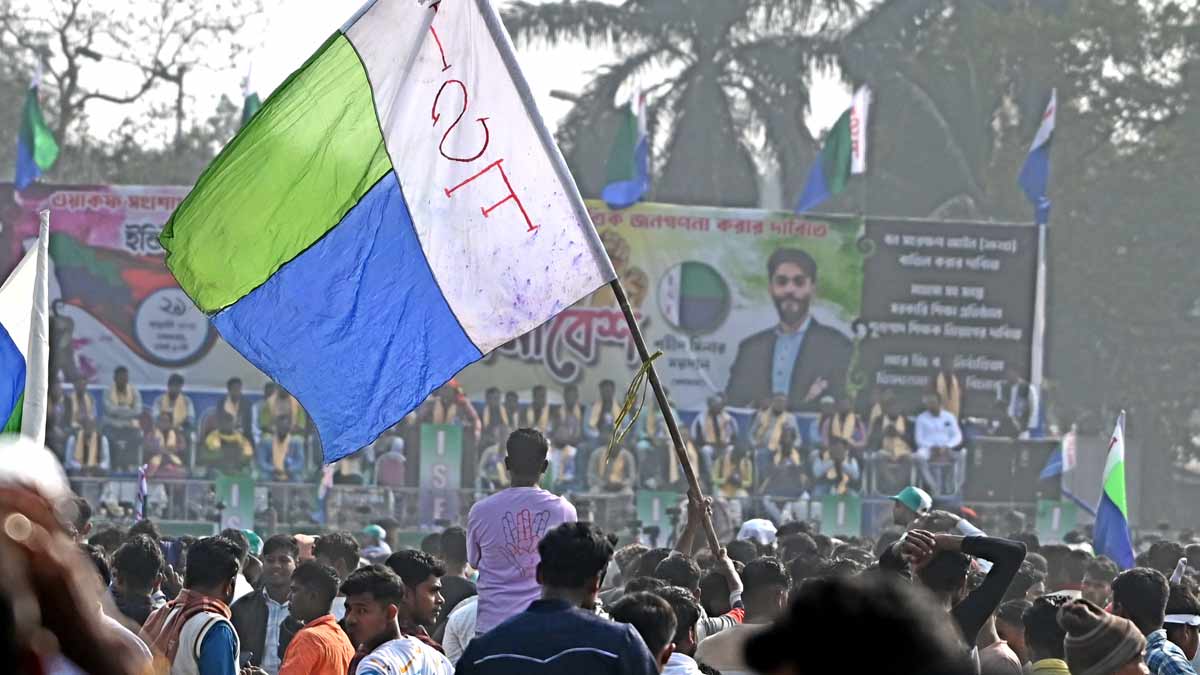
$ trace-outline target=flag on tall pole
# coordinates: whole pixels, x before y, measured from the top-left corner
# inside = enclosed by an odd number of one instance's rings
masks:
[[[642,200],[650,186],[649,161],[649,143],[645,93],[636,90],[629,103],[621,109],[621,118],[607,164],[607,183],[602,192],[602,198],[611,209],[627,208]]]
[[[1047,222],[1051,204],[1048,194],[1048,182],[1050,166],[1049,156],[1056,118],[1056,90],[1052,90],[1049,102],[1045,110],[1026,159],[1018,176],[1018,183],[1035,209],[1035,222],[1040,225]]]
[[[857,90],[853,96],[851,107],[842,114],[829,132],[820,152],[809,173],[804,190],[795,207],[796,213],[804,213],[812,210],[830,197],[842,192],[852,175],[864,174],[867,169],[867,133],[871,95],[870,88],[864,85]]]
[[[1125,465],[1125,412],[1121,412],[1110,442],[1102,480],[1102,490],[1096,517],[1093,547],[1096,555],[1106,555],[1117,563],[1121,569],[1128,569],[1134,566],[1134,552],[1130,535],[1126,494]]]
[[[393,0],[368,3],[266,101],[259,115],[226,146],[171,217],[160,237],[169,270],[230,345],[298,398],[316,424],[327,463],[365,447],[467,365],[543,323],[616,277],[576,186],[536,108],[511,43],[490,0],[432,3]]]
[[[39,237],[35,244],[24,256],[0,289],[0,433],[18,433],[34,440],[40,445],[44,444],[48,384],[49,330],[49,298],[48,271],[49,211],[41,211]]]
[[[25,189],[53,166],[59,154],[59,146],[44,118],[39,103],[38,96],[41,78],[40,73],[34,77],[26,94],[22,112],[21,124],[18,137],[14,183],[18,192]]]

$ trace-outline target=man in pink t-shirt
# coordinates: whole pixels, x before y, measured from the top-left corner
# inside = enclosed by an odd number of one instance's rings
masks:
[[[539,563],[538,544],[545,533],[563,523],[577,521],[576,509],[568,501],[537,486],[548,465],[549,442],[535,429],[522,428],[515,431],[508,437],[504,462],[510,477],[510,487],[476,503],[468,515],[467,542],[469,563],[479,571],[477,587],[479,595],[475,635],[482,635],[511,617],[525,610],[531,602],[540,597],[541,589],[536,577],[536,570]]]

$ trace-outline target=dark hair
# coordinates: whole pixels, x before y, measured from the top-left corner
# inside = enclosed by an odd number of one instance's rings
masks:
[[[798,520],[791,520],[779,525],[776,534],[778,540],[788,536],[798,534],[809,534],[810,530],[810,526],[806,521]]]
[[[1119,570],[1115,562],[1106,556],[1098,556],[1089,563],[1084,575],[1099,579],[1103,579],[1111,584],[1112,580],[1119,574]]]
[[[549,445],[544,435],[539,430],[528,428],[519,428],[511,433],[506,442],[506,456],[512,470],[523,473],[540,473],[549,452]]]
[[[287,552],[291,556],[294,561],[299,559],[299,546],[294,537],[294,536],[286,534],[276,534],[268,538],[264,543],[262,549],[262,553],[263,557],[269,555],[277,550],[281,549]]]
[[[784,537],[777,537],[783,559],[790,560],[802,555],[814,555],[818,553],[818,548],[812,537],[802,532],[788,535]]]
[[[647,546],[639,543],[630,543],[617,549],[614,554],[614,558],[623,576],[629,578],[638,560],[645,552],[649,550]]]
[[[406,586],[412,588],[424,582],[430,576],[441,578],[446,571],[442,562],[426,552],[411,550],[403,550],[391,554],[385,561],[385,565],[397,574]]]
[[[679,553],[675,553],[662,560],[655,568],[653,576],[663,580],[669,585],[682,587],[693,591],[699,587],[701,572],[699,565],[690,557]]]
[[[1040,540],[1036,532],[1026,530],[1011,534],[1008,538],[1014,541],[1019,541],[1025,544],[1028,552],[1037,553],[1040,549]]]
[[[1048,595],[1037,598],[1022,615],[1026,642],[1042,657],[1064,659],[1064,643],[1066,632],[1057,621],[1059,609],[1071,600],[1065,595]]]
[[[1185,549],[1178,542],[1162,540],[1154,542],[1147,551],[1149,566],[1169,577],[1173,572],[1179,559],[1186,557]]]
[[[117,366],[114,370],[114,375],[119,373],[123,373],[128,374],[128,368],[124,366]]]
[[[93,511],[88,501],[82,497],[74,496],[70,500],[73,510],[71,523],[77,532],[81,532],[87,525],[91,519]]]
[[[608,612],[615,621],[631,624],[640,636],[653,656],[657,658],[664,648],[673,641],[676,630],[677,620],[672,606],[660,596],[649,592],[639,592],[626,595],[616,602]]]
[[[233,528],[226,528],[220,532],[218,536],[231,542],[239,550],[239,561],[244,565],[246,558],[249,554],[250,546],[249,540],[247,536],[243,531]]]
[[[658,564],[667,558],[672,553],[671,549],[663,548],[654,548],[646,551],[639,556],[633,566],[632,577],[653,577]]]
[[[646,591],[653,591],[667,586],[666,582],[656,578],[648,576],[641,576],[630,579],[624,586],[624,592],[627,594]]]
[[[431,555],[437,556],[441,556],[441,535],[438,533],[432,533],[422,538],[420,545],[420,550]]]
[[[137,535],[142,534],[148,536],[156,542],[163,538],[156,524],[153,520],[147,518],[138,521],[131,526],[125,538],[127,540]]]
[[[758,557],[758,550],[756,545],[752,542],[744,540],[735,540],[726,544],[726,554],[733,560],[741,562],[745,564]]]
[[[727,580],[723,574],[715,570],[706,572],[702,577],[700,583],[700,602],[708,616],[721,616],[732,609],[729,603],[730,588]],[[735,561],[733,565],[745,568]]]
[[[824,557],[832,557],[834,545],[832,538],[825,534],[819,533],[811,536],[818,547],[818,554]]]
[[[168,387],[172,384],[183,384],[184,380],[183,376],[178,373],[172,373],[168,378]]]
[[[101,577],[106,587],[110,585],[112,580],[110,568],[105,556],[103,549],[98,546],[89,544],[81,544],[79,547],[81,551],[92,563]]]
[[[1024,627],[1023,613],[1032,606],[1032,602],[1023,598],[1004,601],[997,610],[996,615],[997,621],[1001,621],[1010,625]]]
[[[1167,604],[1165,610],[1166,614],[1175,614],[1200,615],[1200,602],[1190,589],[1183,584],[1177,583],[1171,583],[1169,586],[1169,592]]]
[[[359,558],[359,544],[351,534],[344,532],[334,532],[329,534],[318,536],[314,543],[313,550],[314,557],[326,557],[332,560],[344,562],[347,568],[353,571],[358,564]]]
[[[235,385],[243,385],[242,379],[238,377],[233,377],[228,379],[226,385],[228,389]]]
[[[673,641],[679,643],[687,641],[689,634],[699,620],[701,613],[699,605],[688,589],[676,586],[667,586],[653,592],[671,605],[676,621],[676,626]]]
[[[338,592],[339,582],[336,571],[330,566],[321,564],[311,559],[298,564],[292,575],[292,579],[298,584],[317,593],[322,600],[323,606],[329,607]]]
[[[1167,578],[1157,570],[1149,568],[1133,568],[1118,575],[1112,583],[1112,598],[1114,606],[1120,605],[1135,625],[1145,633],[1158,629],[1162,625],[1169,592]]]
[[[340,590],[343,595],[348,596],[363,594],[369,594],[378,602],[398,605],[402,603],[405,593],[402,580],[388,567],[381,565],[373,565],[353,571],[341,585]]]
[[[778,559],[771,557],[762,557],[748,563],[741,574],[742,581],[744,586],[744,594],[748,602],[752,601],[756,593],[775,587],[780,587],[785,591],[791,586],[791,576]]]
[[[1027,553],[1024,560],[1030,562],[1033,566],[1044,574],[1048,574],[1049,567],[1047,559],[1040,553]]]
[[[794,559],[789,563],[789,572],[794,585],[798,585],[806,579],[818,576],[820,572],[830,561],[817,555],[810,556],[801,556]]]
[[[451,526],[441,533],[441,551],[442,557],[446,562],[454,564],[463,564],[467,562],[467,555],[466,532],[464,528],[457,526]]]
[[[817,264],[810,254],[802,250],[794,248],[780,248],[773,252],[767,261],[768,275],[773,275],[779,266],[785,263],[794,263],[801,267],[812,282],[817,282]]]
[[[116,550],[124,541],[126,537],[125,533],[119,529],[110,527],[102,530],[88,537],[89,543],[98,546],[106,551],[110,553]]]
[[[237,575],[240,567],[241,554],[236,545],[224,537],[217,536],[203,539],[192,545],[188,550],[188,562],[185,574],[184,586],[189,589],[204,588],[211,588],[228,582]]]
[[[117,574],[121,582],[128,585],[132,588],[145,590],[151,588],[164,565],[164,558],[159,544],[144,534],[138,534],[131,537],[112,555],[112,568]]]
[[[1045,575],[1028,561],[1022,561],[1018,570],[1002,599],[1007,600],[1012,600],[1025,598],[1028,592],[1032,587],[1045,580]]]
[[[958,552],[941,550],[937,552],[926,566],[917,571],[917,576],[926,587],[935,593],[946,593],[956,590],[962,586],[970,567],[970,558],[965,554]]]
[[[854,669],[861,672],[919,673],[929,675],[969,672],[960,640],[947,612],[938,608],[926,594],[892,575],[873,574],[865,576],[809,580],[801,586],[787,615],[747,641],[744,653],[747,666],[757,672],[773,672],[786,665],[803,665],[803,673],[844,670],[846,654],[854,654],[859,659]],[[869,650],[863,650],[861,630],[870,631],[872,643]],[[822,645],[820,649],[804,650],[797,647],[806,644]]]
[[[1068,583],[1069,576],[1066,571],[1067,559],[1071,552],[1070,548],[1062,544],[1048,544],[1042,546],[1038,552],[1047,560],[1047,583],[1053,588],[1050,590],[1059,590],[1063,584]]]
[[[822,559],[822,563],[818,568],[813,576],[824,578],[847,577],[855,576],[865,571],[867,566],[855,560],[847,558],[841,558],[827,559]]]
[[[591,579],[603,573],[614,553],[613,546],[599,527],[588,522],[563,523],[547,532],[538,544],[539,561],[538,568],[543,586],[574,589],[582,587]]]

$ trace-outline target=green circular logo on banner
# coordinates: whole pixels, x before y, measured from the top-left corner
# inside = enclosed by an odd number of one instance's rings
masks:
[[[731,294],[728,284],[716,269],[704,262],[686,261],[669,269],[660,280],[658,287],[658,303],[661,314],[673,328],[689,335],[698,335],[710,333],[718,329],[728,316],[731,308]]]

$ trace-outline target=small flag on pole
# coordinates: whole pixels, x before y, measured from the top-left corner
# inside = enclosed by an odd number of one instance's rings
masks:
[[[864,174],[867,169],[867,133],[871,95],[869,87],[863,85],[854,94],[851,107],[844,112],[827,135],[825,142],[810,172],[803,193],[796,204],[795,213],[804,213],[810,211],[832,196],[842,192],[852,175]]]
[[[1054,450],[1048,458],[1046,464],[1041,473],[1039,479],[1044,480],[1069,472],[1075,467],[1076,432],[1074,428],[1062,437],[1058,448]]]
[[[32,439],[40,445],[44,444],[48,384],[49,326],[48,273],[49,211],[42,211],[38,241],[25,255],[5,282],[0,287],[0,434],[17,433]]]
[[[1049,154],[1055,125],[1056,111],[1056,90],[1052,90],[1049,102],[1045,110],[1029,152],[1018,177],[1018,183],[1035,209],[1035,222],[1040,225],[1047,222],[1051,204],[1048,194],[1049,162]]]
[[[26,93],[18,139],[14,184],[18,192],[25,189],[53,166],[59,154],[59,146],[43,116],[38,99],[40,75],[35,77]]]
[[[635,92],[630,102],[622,108],[621,119],[607,165],[608,182],[602,193],[602,198],[611,209],[627,208],[642,200],[650,187],[649,164],[649,141],[647,127],[646,102],[645,93]]]
[[[1116,562],[1122,570],[1134,567],[1134,553],[1129,530],[1125,474],[1125,444],[1124,439],[1125,413],[1121,412],[1110,442],[1102,480],[1102,492],[1097,511],[1094,536],[1094,550],[1097,555],[1106,555]]]

